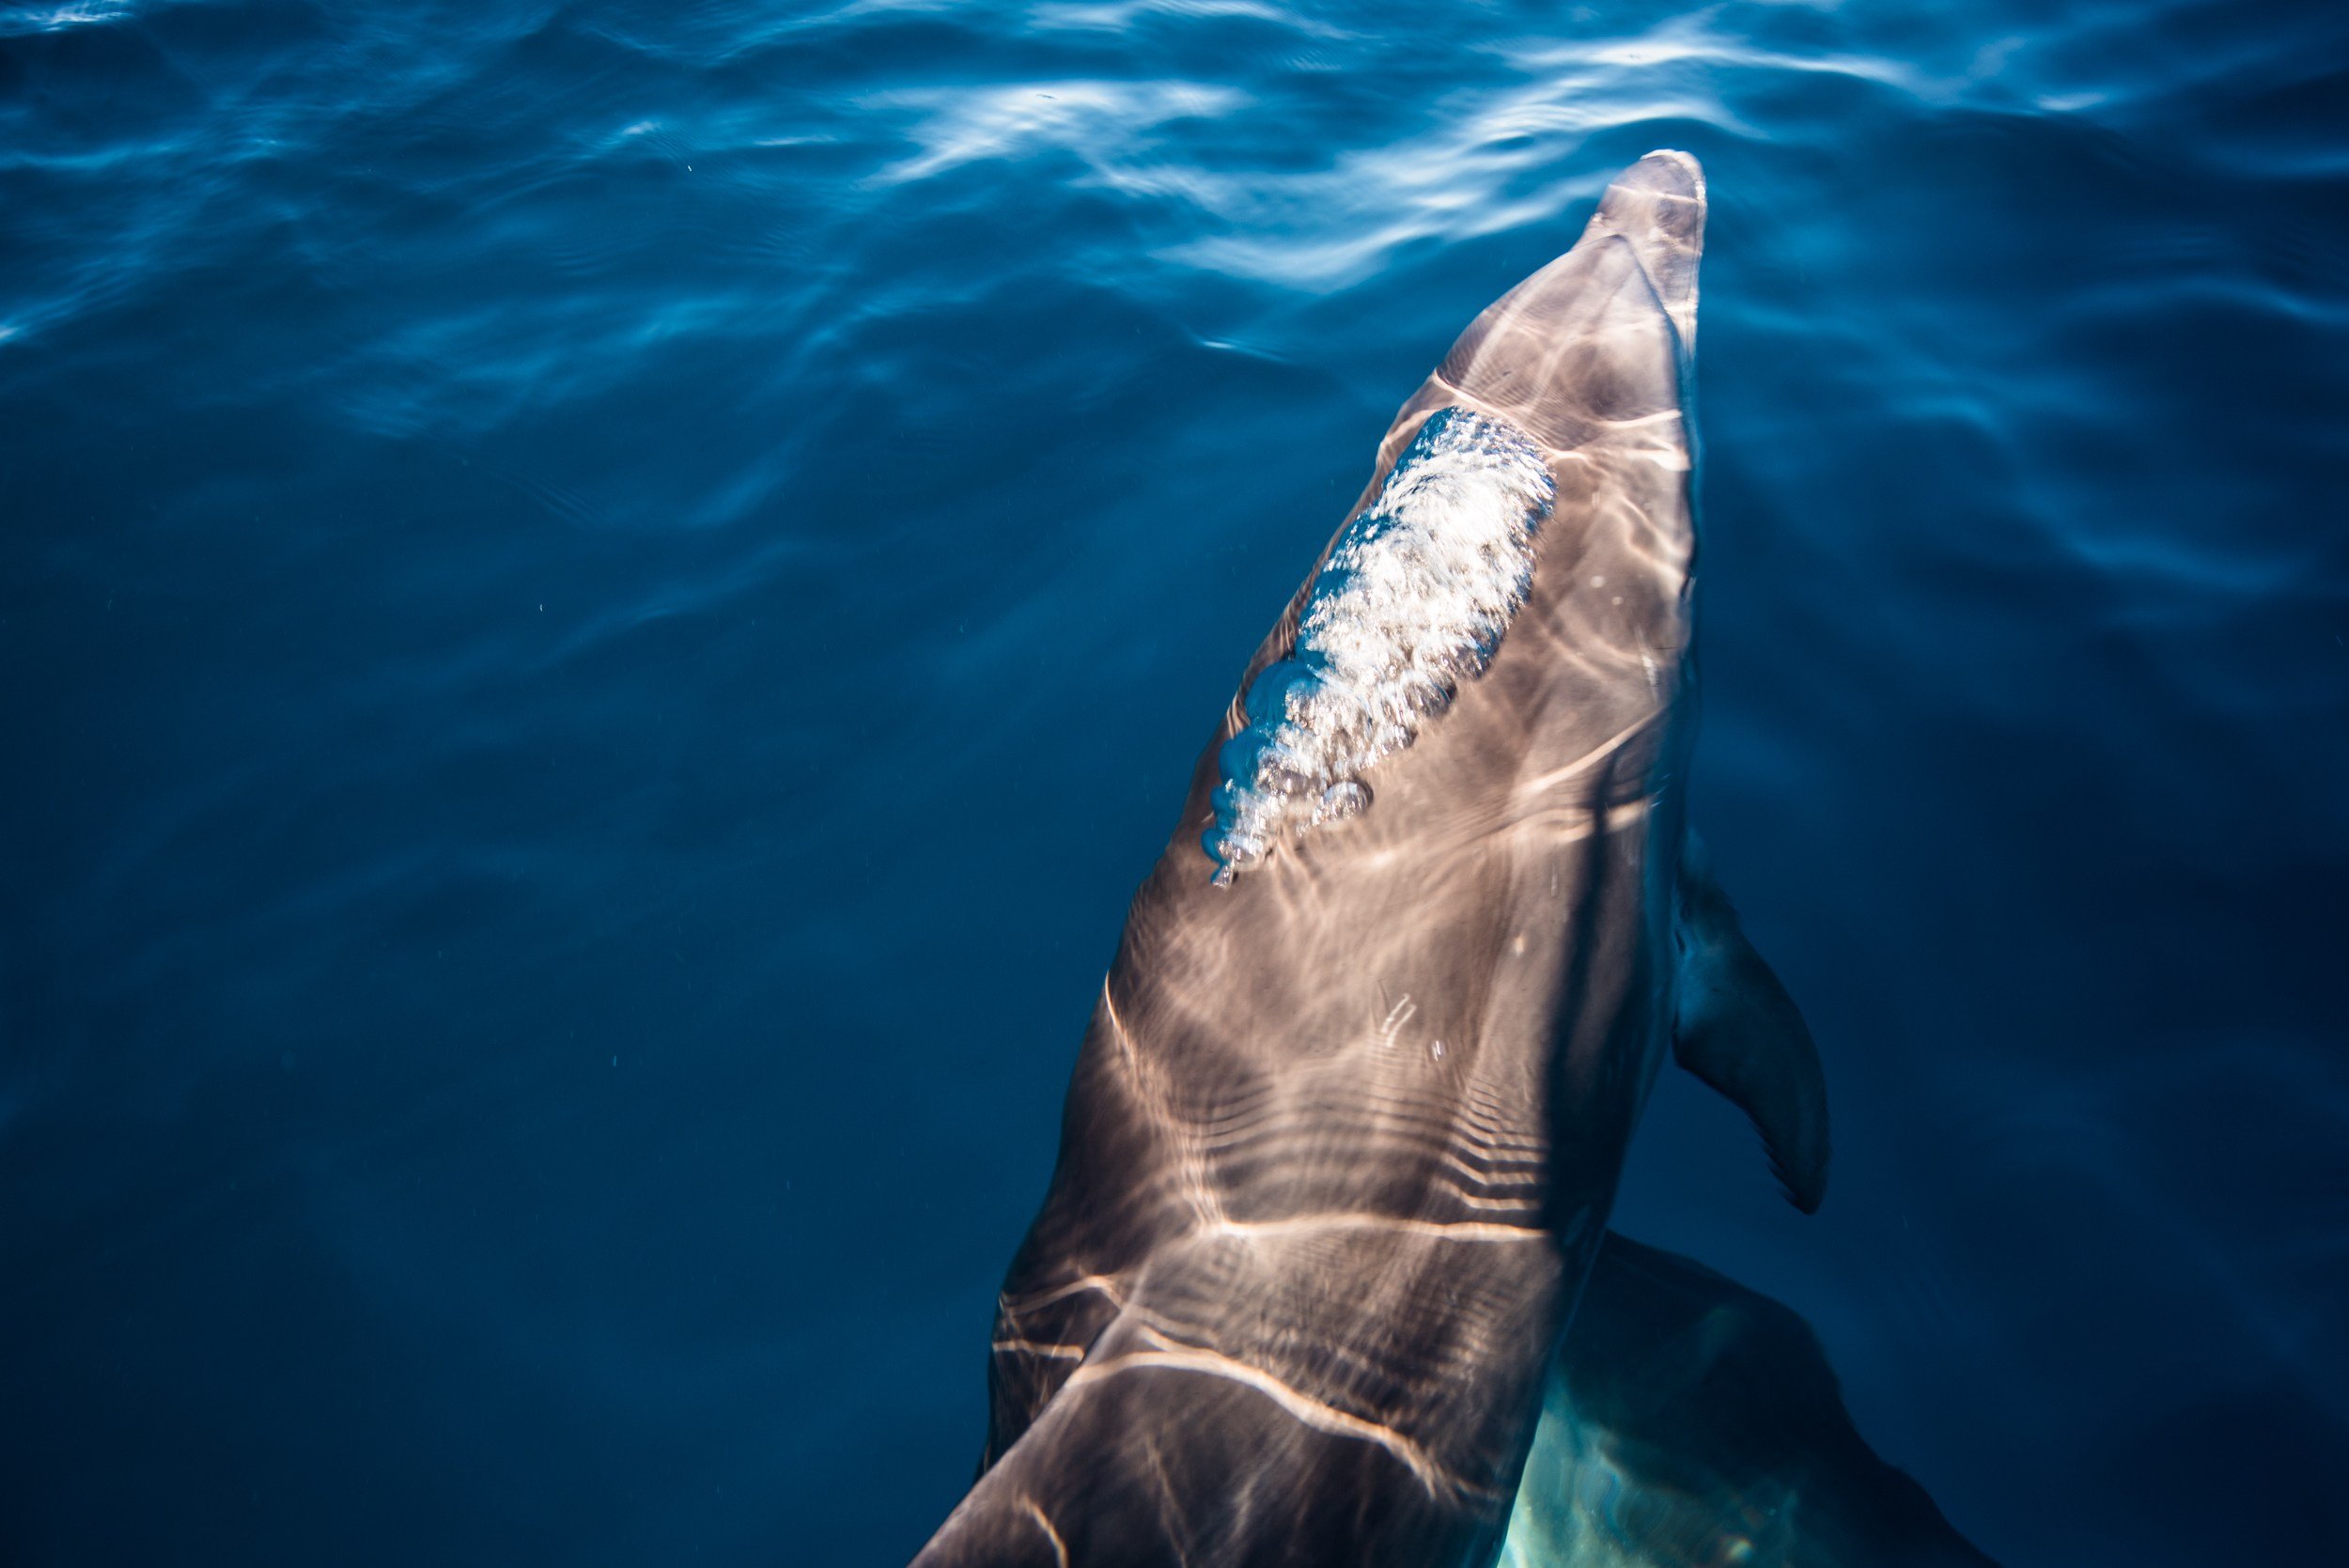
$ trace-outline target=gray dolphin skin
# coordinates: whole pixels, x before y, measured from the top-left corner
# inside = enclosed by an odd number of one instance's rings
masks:
[[[1857,1432],[1817,1337],[1796,1312],[1691,1261],[1610,1233],[1601,1248],[1557,1361],[1498,1568],[1991,1568],[1992,1560],[1958,1533],[1918,1483],[1876,1455]]]
[[[1392,422],[1363,495],[1257,653],[1197,768],[1174,838],[1138,893],[1073,1073],[1054,1178],[1001,1294],[990,1371],[990,1426],[981,1474],[916,1565],[1484,1565],[1501,1549],[1562,1333],[1600,1244],[1628,1141],[1665,1051],[1747,1107],[1794,1202],[1815,1207],[1828,1163],[1824,1086],[1807,1030],[1688,846],[1682,794],[1693,720],[1691,442],[1685,413],[1706,199],[1697,162],[1669,150],[1646,156],[1610,185],[1579,242],[1480,315]]]

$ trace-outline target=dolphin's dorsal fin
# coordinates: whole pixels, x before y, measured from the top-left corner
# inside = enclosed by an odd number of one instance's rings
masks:
[[[1678,1064],[1745,1110],[1758,1130],[1790,1201],[1806,1213],[1815,1211],[1824,1194],[1829,1154],[1828,1110],[1823,1071],[1810,1031],[1785,987],[1744,935],[1735,912],[1710,875],[1708,858],[1692,833],[1683,853],[1676,927],[1679,962],[1673,1050]]]

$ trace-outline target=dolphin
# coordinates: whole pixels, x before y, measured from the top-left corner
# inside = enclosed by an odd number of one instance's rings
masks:
[[[1692,1568],[1721,1563],[1764,1568],[1992,1568],[1994,1561],[1955,1530],[1918,1483],[1879,1457],[1857,1432],[1816,1334],[1794,1311],[1688,1259],[1608,1233],[1555,1364],[1497,1568]]]
[[[1393,420],[1363,493],[1252,660],[1193,775],[1174,837],[1137,893],[1072,1073],[1055,1172],[998,1301],[982,1472],[916,1565],[1483,1565],[1500,1549],[1562,1331],[1599,1247],[1628,1141],[1665,1052],[1747,1108],[1794,1203],[1818,1203],[1828,1157],[1824,1087],[1809,1032],[1690,847],[1682,798],[1694,716],[1692,445],[1686,405],[1707,199],[1696,160],[1659,150],[1614,179],[1577,244],[1479,315]]]

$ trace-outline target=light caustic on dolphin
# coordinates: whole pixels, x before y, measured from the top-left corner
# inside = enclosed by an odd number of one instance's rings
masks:
[[[1005,1281],[994,1337],[989,1434],[982,1475],[917,1560],[919,1564],[1479,1564],[1500,1548],[1569,1309],[1596,1255],[1628,1140],[1665,1050],[1748,1108],[1795,1203],[1817,1204],[1828,1161],[1823,1085],[1804,1025],[1688,846],[1682,796],[1692,721],[1690,442],[1684,411],[1706,197],[1694,159],[1658,151],[1611,183],[1579,243],[1480,315],[1386,432],[1368,489],[1253,658],[1194,775],[1175,836],[1138,894],[1073,1074],[1053,1183]]]

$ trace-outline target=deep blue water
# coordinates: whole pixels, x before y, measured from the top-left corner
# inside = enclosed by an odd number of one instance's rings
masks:
[[[1786,1208],[1735,1110],[1667,1073],[1615,1221],[1783,1299],[1819,1328],[1862,1431],[2011,1565],[2349,1560],[2349,7],[2113,3],[1320,6],[1268,1],[791,6],[41,1],[0,7],[0,1559],[12,1563],[898,1563],[945,1514],[975,1461],[992,1292],[1050,1170],[1062,1086],[1121,919],[1242,662],[1358,489],[1385,421],[1474,310],[1572,241],[1607,176],[1656,145],[1697,152],[1714,195],[1700,349],[1706,699],[1692,807],[1753,935],[1803,1002],[1828,1060],[1838,1164],[1819,1218]]]

